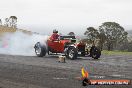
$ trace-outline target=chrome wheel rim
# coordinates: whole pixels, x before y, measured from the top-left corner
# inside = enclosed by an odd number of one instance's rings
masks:
[[[74,52],[75,51],[71,50],[69,52],[69,57],[72,58],[74,57]]]
[[[40,54],[41,52],[41,47],[39,45],[36,49],[36,54]]]

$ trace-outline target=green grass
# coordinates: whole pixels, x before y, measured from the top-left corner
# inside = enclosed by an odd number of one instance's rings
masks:
[[[123,51],[119,51],[115,50],[116,51],[110,51],[104,50],[103,49],[102,54],[107,55],[132,55],[132,52]]]

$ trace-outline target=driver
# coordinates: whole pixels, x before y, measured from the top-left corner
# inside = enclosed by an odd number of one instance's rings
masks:
[[[53,31],[52,37],[51,35],[50,40],[54,41],[59,40],[59,37],[58,32],[55,28]]]

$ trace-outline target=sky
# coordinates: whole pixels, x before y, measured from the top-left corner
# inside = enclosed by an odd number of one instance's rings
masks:
[[[110,21],[113,22],[117,22],[127,30],[132,30],[132,0],[0,0],[0,19],[2,19],[4,21],[5,18],[12,16],[17,16],[18,20],[17,25],[18,23],[18,28],[25,29],[35,32],[38,32],[44,34],[51,34],[53,29],[57,29],[60,33],[65,34],[66,34],[72,31],[76,33],[75,34],[79,35],[83,35],[87,28],[91,26],[97,28],[104,22]]]

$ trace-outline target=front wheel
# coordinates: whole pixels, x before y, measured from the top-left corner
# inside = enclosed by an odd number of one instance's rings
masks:
[[[38,57],[42,57],[46,55],[46,47],[40,44],[42,43],[38,42],[37,42],[34,47],[35,48],[35,52]]]
[[[72,60],[77,58],[77,53],[78,55],[77,50],[75,47],[69,47],[67,53],[67,58],[71,59]]]

